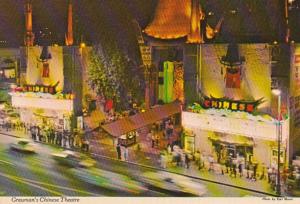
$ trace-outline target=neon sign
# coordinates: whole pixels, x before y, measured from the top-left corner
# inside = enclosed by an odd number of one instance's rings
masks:
[[[263,98],[259,99],[260,100],[252,101],[236,100],[225,98],[215,98],[211,96],[210,98],[206,96],[203,96],[203,99],[201,105],[204,108],[227,109],[234,111],[243,111],[251,113],[252,112],[256,109],[259,104],[263,103]]]

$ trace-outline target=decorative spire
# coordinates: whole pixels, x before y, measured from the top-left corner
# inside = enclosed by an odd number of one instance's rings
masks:
[[[32,31],[32,0],[27,0],[25,4],[25,28],[26,30],[24,42],[25,46],[33,46],[34,40],[34,33]]]
[[[72,46],[73,44],[73,18],[72,14],[73,15],[72,11],[73,9],[72,0],[69,0],[68,3],[68,15],[67,30],[65,42],[67,46]]]

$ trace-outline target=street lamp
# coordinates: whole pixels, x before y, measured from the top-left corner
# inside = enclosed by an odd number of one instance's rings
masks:
[[[276,125],[277,129],[277,136],[278,148],[277,157],[278,155],[277,162],[277,182],[276,191],[277,195],[281,195],[280,177],[280,151],[281,135],[280,136],[281,132],[280,130],[281,122],[280,124],[281,118],[281,91],[278,89],[273,89],[272,92],[274,95],[278,97],[278,104],[277,106],[278,108]]]

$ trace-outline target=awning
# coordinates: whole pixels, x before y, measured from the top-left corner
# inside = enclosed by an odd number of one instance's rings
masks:
[[[175,102],[175,103],[168,104],[159,106],[160,107],[153,108],[143,113],[139,113],[108,124],[101,126],[103,130],[113,136],[118,137],[129,132],[130,132],[154,123],[168,117],[181,112],[181,109],[180,104]]]
[[[245,136],[229,134],[219,133],[213,132],[215,133],[213,133],[209,135],[209,139],[216,141],[223,142],[223,143],[239,145],[252,146],[254,145],[253,139]]]

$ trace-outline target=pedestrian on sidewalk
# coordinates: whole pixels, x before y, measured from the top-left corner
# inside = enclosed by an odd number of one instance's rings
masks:
[[[226,172],[227,173],[229,173],[230,163],[230,161],[229,157],[227,157],[225,162]]]
[[[116,147],[117,155],[118,159],[121,160],[121,148],[119,142]]]
[[[161,153],[160,157],[161,159],[161,167],[165,169],[166,169],[167,165],[166,166],[167,161],[166,163],[166,157],[164,153]]]
[[[181,162],[180,166],[184,167],[186,163],[185,159],[185,155],[181,150],[180,154],[180,158]]]
[[[214,169],[213,165],[214,161],[213,157],[210,155],[208,157],[209,164],[209,168],[208,171],[213,171]]]
[[[159,133],[157,132],[154,134],[155,138],[155,144],[158,148],[160,146],[159,143],[159,138],[160,140]]]
[[[268,177],[268,183],[272,182],[271,181],[271,177],[272,173],[273,172],[271,167],[268,167],[267,171]]]
[[[33,127],[30,128],[31,135],[33,140],[36,140],[36,129]]]
[[[266,164],[262,163],[262,173],[260,177],[260,181],[261,180],[265,179],[265,165]]]
[[[69,147],[72,148],[74,147],[74,135],[73,134],[69,134],[69,139],[68,137],[69,141]]]
[[[189,168],[190,160],[188,155],[186,152],[185,157],[185,165],[188,170]]]
[[[155,144],[155,137],[152,130],[148,133],[148,138],[152,139],[151,140],[151,147],[154,148]]]
[[[241,178],[243,175],[242,163],[240,163],[238,164],[239,174]]]
[[[126,161],[128,161],[129,153],[127,146],[125,146],[124,155],[125,162]]]
[[[168,142],[167,149],[168,154],[171,154],[172,153],[172,149],[170,144]]]
[[[236,179],[237,172],[236,169],[236,164],[235,163],[231,164],[233,165],[233,174]]]
[[[62,133],[61,132],[57,132],[57,143],[56,144],[60,146],[62,145]]]
[[[254,164],[253,165],[253,173],[252,180],[255,181],[256,181],[256,177],[258,164],[256,163]]]

